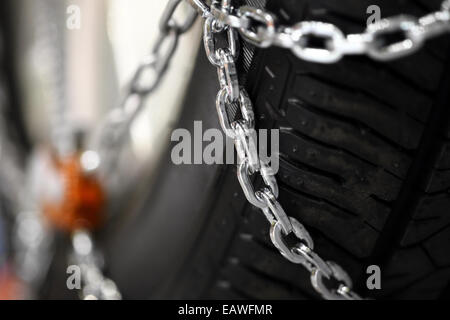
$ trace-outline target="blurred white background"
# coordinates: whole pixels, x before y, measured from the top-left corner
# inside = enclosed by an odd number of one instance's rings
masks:
[[[24,61],[20,65],[24,86],[24,93],[26,97],[27,121],[34,139],[41,142],[50,139],[49,129],[52,124],[52,114],[57,114],[56,110],[64,110],[72,124],[87,131],[91,130],[108,110],[118,105],[134,72],[142,59],[149,51],[158,34],[159,19],[167,2],[162,0],[21,0],[22,4],[22,12],[20,20],[28,23],[18,23],[22,33],[26,35],[18,45]],[[161,149],[169,143],[170,126],[176,118],[191,74],[201,38],[200,24],[198,20],[193,29],[181,37],[178,49],[174,56],[167,75],[156,93],[147,100],[146,107],[132,127],[132,146],[138,159],[147,163],[158,157]],[[70,16],[66,9],[74,5],[80,8],[80,29],[69,30],[65,24]],[[186,4],[182,4],[177,12],[181,19],[188,8]]]

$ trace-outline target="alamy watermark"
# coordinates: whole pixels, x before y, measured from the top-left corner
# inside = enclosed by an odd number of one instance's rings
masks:
[[[173,147],[171,153],[172,162],[177,165],[204,164],[210,165],[217,164],[239,164],[242,159],[235,156],[235,145],[233,140],[227,136],[220,130],[215,128],[211,128],[203,131],[203,126],[201,121],[195,121],[193,135],[189,130],[180,128],[173,131],[171,137],[171,142],[177,142]],[[279,129],[273,129],[269,130],[265,129],[255,130],[251,129],[247,134],[247,144],[243,146],[247,154],[249,153],[257,154],[262,162],[267,165],[273,174],[277,174],[279,167]],[[254,141],[258,141],[255,146]]]
[[[67,16],[66,25],[67,29],[72,30],[77,30],[81,29],[82,18],[82,14],[80,6],[72,4],[67,7],[66,12]],[[381,21],[381,10],[380,6],[376,5],[371,5],[367,7],[366,13],[370,16],[367,19],[367,26],[375,23]]]
[[[81,268],[77,265],[71,265],[67,267],[66,273],[69,274],[66,281],[66,285],[69,290],[81,290],[82,275]],[[381,268],[377,265],[371,265],[366,268],[366,273],[368,276],[366,281],[366,285],[367,289],[372,290],[381,290]]]
[[[367,267],[366,272],[369,275],[366,281],[366,285],[369,290],[380,290],[381,288],[381,268],[377,265],[371,265]]]
[[[367,20],[367,26],[379,22],[381,19],[381,8],[377,5],[371,5],[367,7],[366,13],[370,15]]]
[[[70,265],[69,267],[68,265],[66,272],[69,276],[68,276],[66,281],[66,285],[69,290],[79,290],[81,289],[81,285],[82,277],[81,268],[77,265]]]
[[[68,16],[66,21],[66,25],[67,29],[72,30],[80,30],[81,28],[81,18],[82,20],[81,13],[81,8],[77,5],[69,5],[67,8],[66,13]]]

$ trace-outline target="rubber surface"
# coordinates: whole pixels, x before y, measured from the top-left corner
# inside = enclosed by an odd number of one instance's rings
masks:
[[[431,41],[424,49],[410,57],[389,63],[377,63],[365,57],[351,57],[333,65],[322,65],[301,61],[285,50],[275,48],[257,51],[247,79],[247,88],[254,103],[260,128],[280,128],[281,167],[278,178],[281,189],[280,201],[288,213],[303,222],[311,232],[321,255],[342,265],[351,275],[359,292],[376,298],[413,299],[449,298],[450,272],[450,195],[449,87],[448,36]],[[284,260],[273,247],[268,237],[268,226],[260,212],[247,205],[236,181],[235,169],[231,167],[220,177],[216,201],[208,210],[211,215],[180,278],[176,298],[317,298],[310,286],[308,273]],[[440,1],[328,1],[269,1],[268,8],[287,23],[310,19],[332,22],[341,27],[344,32],[361,32],[367,6],[378,3],[384,17],[406,12],[418,17],[439,7]],[[370,291],[365,290],[366,267],[372,264],[380,265],[382,272],[382,290]]]

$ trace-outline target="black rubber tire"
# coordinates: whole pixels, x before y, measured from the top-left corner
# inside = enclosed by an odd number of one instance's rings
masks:
[[[277,48],[257,50],[246,78],[246,87],[254,103],[258,128],[280,128],[281,167],[278,176],[281,203],[289,214],[305,224],[315,240],[316,249],[325,259],[336,261],[348,271],[355,283],[355,290],[365,296],[387,299],[425,299],[450,298],[450,169],[449,90],[450,86],[449,39],[445,36],[429,42],[419,53],[390,63],[378,63],[366,57],[347,57],[338,63],[330,65],[315,64],[295,58],[289,51]],[[126,298],[300,299],[319,298],[310,285],[308,271],[282,258],[269,239],[269,226],[261,213],[246,202],[237,180],[235,166],[175,166],[170,162],[170,148],[162,162],[152,191],[129,224],[119,227],[113,240],[105,239],[112,276],[118,283]],[[404,13],[419,16],[439,8],[441,1],[363,0],[279,0],[267,2],[267,8],[288,24],[303,20],[320,20],[336,24],[346,33],[363,31],[367,7],[375,3],[380,6],[383,17]],[[193,129],[193,120],[203,120],[203,127],[218,127],[214,106],[217,83],[215,72],[201,52],[178,127]],[[382,271],[382,290],[368,291],[365,286],[367,265],[378,264]]]

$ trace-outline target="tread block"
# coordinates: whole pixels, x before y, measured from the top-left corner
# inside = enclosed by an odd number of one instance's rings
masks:
[[[401,184],[401,180],[383,170],[383,169],[361,160],[343,151],[328,147],[296,134],[291,131],[281,131],[280,138],[280,152],[289,159],[298,163],[300,167],[307,165],[313,169],[321,170],[324,174],[330,176],[345,189],[349,189],[355,192],[365,194],[369,196],[374,195],[386,201],[390,201],[395,200],[396,196],[400,189]]]
[[[409,246],[421,242],[437,233],[450,224],[450,216],[449,212],[450,204],[450,195],[446,194],[439,194],[441,195],[428,196],[421,199],[413,219],[409,224],[401,243],[402,246]]]
[[[450,255],[447,248],[444,244],[450,243],[450,225],[426,241],[423,246],[427,251],[434,264],[439,267],[450,267]]]
[[[280,182],[301,194],[305,194],[326,202],[333,206],[341,209],[349,215],[359,216],[366,221],[376,229],[382,228],[384,224],[385,219],[391,210],[387,206],[369,195],[362,193],[356,193],[352,190],[343,187],[331,179],[327,177],[311,172],[307,170],[298,168],[288,163],[282,158],[280,158],[280,169],[278,177]]]
[[[397,143],[406,149],[413,149],[417,148],[423,129],[423,124],[401,112],[383,104],[375,100],[363,93],[353,89],[328,85],[321,81],[307,75],[297,75],[293,83],[294,89],[293,97],[302,100],[312,107],[317,108],[331,116],[337,117],[352,123],[356,122],[362,127],[366,126],[370,129]],[[399,118],[403,125],[398,126]]]
[[[307,109],[302,101],[296,100],[290,100],[287,106],[286,119],[288,126],[303,134],[328,145],[332,145],[356,155],[378,166],[382,167],[398,176],[403,177],[405,176],[411,162],[409,157],[400,151],[400,147],[386,141],[366,130],[362,130],[354,125],[343,121],[324,117]]]
[[[440,298],[440,292],[444,291],[448,285],[448,281],[443,281],[443,279],[450,279],[450,268],[445,269],[436,271],[423,278],[412,284],[406,288],[396,296],[397,299],[412,300],[434,300]]]
[[[355,57],[351,58],[343,59],[340,63],[327,65],[316,64],[305,61],[299,61],[295,63],[291,60],[294,67],[289,73],[291,77],[299,74],[311,76],[337,88],[347,88],[381,103],[394,109],[409,115],[418,120],[424,122],[426,121],[432,106],[432,99],[429,93],[420,90],[415,86],[408,85],[403,77],[399,77],[388,70],[384,64],[376,63],[371,59],[364,57]],[[435,71],[440,75],[442,71],[442,63],[439,69]],[[399,92],[405,93],[400,96]]]
[[[383,296],[390,296],[401,292],[411,285],[435,271],[435,267],[424,250],[418,246],[413,248],[398,250],[387,265],[381,269],[382,273],[382,290],[376,293]]]
[[[361,218],[350,215],[349,213],[326,202],[319,199],[313,199],[305,195],[300,195],[290,190],[281,189],[280,201],[284,204],[284,208],[286,212],[305,224],[308,229],[312,228],[339,242],[339,244],[358,258],[367,257],[371,252],[380,233]],[[379,214],[378,221],[372,222],[380,224],[384,222]],[[348,238],[348,234],[353,235]]]
[[[438,160],[436,166],[437,169],[449,169],[450,171],[450,141],[449,143],[445,143],[443,146]]]
[[[431,176],[430,180],[426,189],[426,192],[430,193],[443,192],[450,191],[450,169],[448,170],[434,170]]]
[[[315,295],[313,288],[304,289],[303,285],[309,281],[310,274],[300,265],[294,264],[283,258],[282,257],[277,249],[272,246],[268,247],[250,239],[240,237],[233,243],[231,251],[231,258],[232,263],[239,264],[246,266],[252,266],[258,273],[269,275],[276,281],[282,283],[287,287],[293,287],[306,296],[314,297]]]
[[[262,274],[247,269],[241,265],[237,264],[229,263],[220,271],[219,279],[224,278],[235,291],[243,294],[246,298],[259,300],[276,299],[284,299],[288,300],[293,299],[301,300],[306,298],[303,294],[299,293],[295,288],[287,288],[283,285]]]

